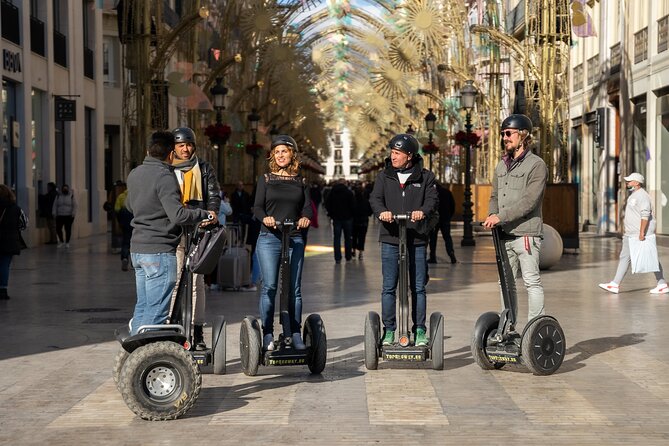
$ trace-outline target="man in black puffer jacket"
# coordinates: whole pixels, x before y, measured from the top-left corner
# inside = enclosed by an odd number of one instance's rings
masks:
[[[221,201],[219,184],[213,167],[206,161],[200,159],[195,155],[196,147],[195,135],[192,129],[184,126],[173,130],[173,134],[175,138],[175,154],[173,164],[176,176],[182,191],[182,203],[189,208],[196,208],[219,213]],[[203,325],[205,321],[205,289],[204,276],[196,273],[193,278],[193,318],[194,330],[193,343],[198,348],[206,348],[203,337]],[[185,252],[185,235],[177,250],[177,283],[179,283]],[[178,291],[178,286],[173,294],[173,303]]]
[[[369,202],[375,215],[382,221],[379,238],[382,244],[382,268],[383,280],[382,303],[382,317],[385,330],[383,345],[394,344],[396,325],[396,290],[398,281],[399,233],[399,226],[394,220],[395,214],[412,214],[407,226],[407,246],[409,257],[409,270],[412,301],[412,315],[415,346],[423,346],[428,344],[425,322],[426,318],[426,296],[425,287],[427,276],[426,247],[430,230],[429,223],[438,205],[438,197],[435,185],[435,175],[422,167],[422,159],[418,153],[418,141],[411,135],[401,134],[392,138],[389,143],[390,157],[386,159],[386,167],[377,177]]]

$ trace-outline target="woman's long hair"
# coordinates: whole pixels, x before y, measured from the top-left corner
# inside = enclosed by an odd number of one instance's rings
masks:
[[[291,163],[284,169],[291,175],[297,175],[299,171],[300,162],[299,162],[297,153],[294,148],[286,145],[291,154]],[[278,172],[280,169],[275,160],[274,155],[276,147],[270,150],[268,157],[269,167],[269,171],[272,173]]]
[[[15,204],[16,202],[16,197],[12,190],[7,186],[4,184],[0,184],[0,202],[4,204]]]

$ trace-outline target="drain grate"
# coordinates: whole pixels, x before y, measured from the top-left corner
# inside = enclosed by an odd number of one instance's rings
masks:
[[[81,308],[77,309],[67,309],[64,311],[72,312],[89,313],[110,312],[121,311],[117,308]]]
[[[113,318],[93,317],[85,320],[81,323],[88,324],[127,324],[129,318],[123,318],[119,317]]]

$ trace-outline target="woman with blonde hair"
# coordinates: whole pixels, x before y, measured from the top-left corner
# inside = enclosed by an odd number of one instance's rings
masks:
[[[276,224],[286,220],[297,222],[290,233],[290,282],[289,313],[291,324],[292,344],[295,349],[302,350],[307,349],[300,334],[302,310],[301,283],[305,243],[302,229],[308,228],[313,217],[311,208],[309,188],[304,178],[299,175],[299,162],[297,156],[297,145],[294,139],[287,135],[278,135],[272,142],[268,158],[269,164],[269,172],[259,176],[253,209],[254,215],[262,224],[261,230],[257,243],[256,251],[259,262],[262,279],[262,286],[260,294],[260,312],[263,329],[263,350],[274,350],[275,346],[273,333],[275,300],[277,289],[281,250],[281,231]]]

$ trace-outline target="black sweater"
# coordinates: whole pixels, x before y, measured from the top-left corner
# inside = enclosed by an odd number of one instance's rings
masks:
[[[289,219],[296,223],[302,217],[313,218],[309,189],[304,180],[301,176],[281,176],[269,173],[260,176],[258,180],[253,211],[255,218],[262,222],[265,217],[270,216],[279,222]],[[263,223],[261,231],[273,233],[280,237],[280,231],[267,228]],[[295,226],[290,235],[297,235],[301,232]]]

